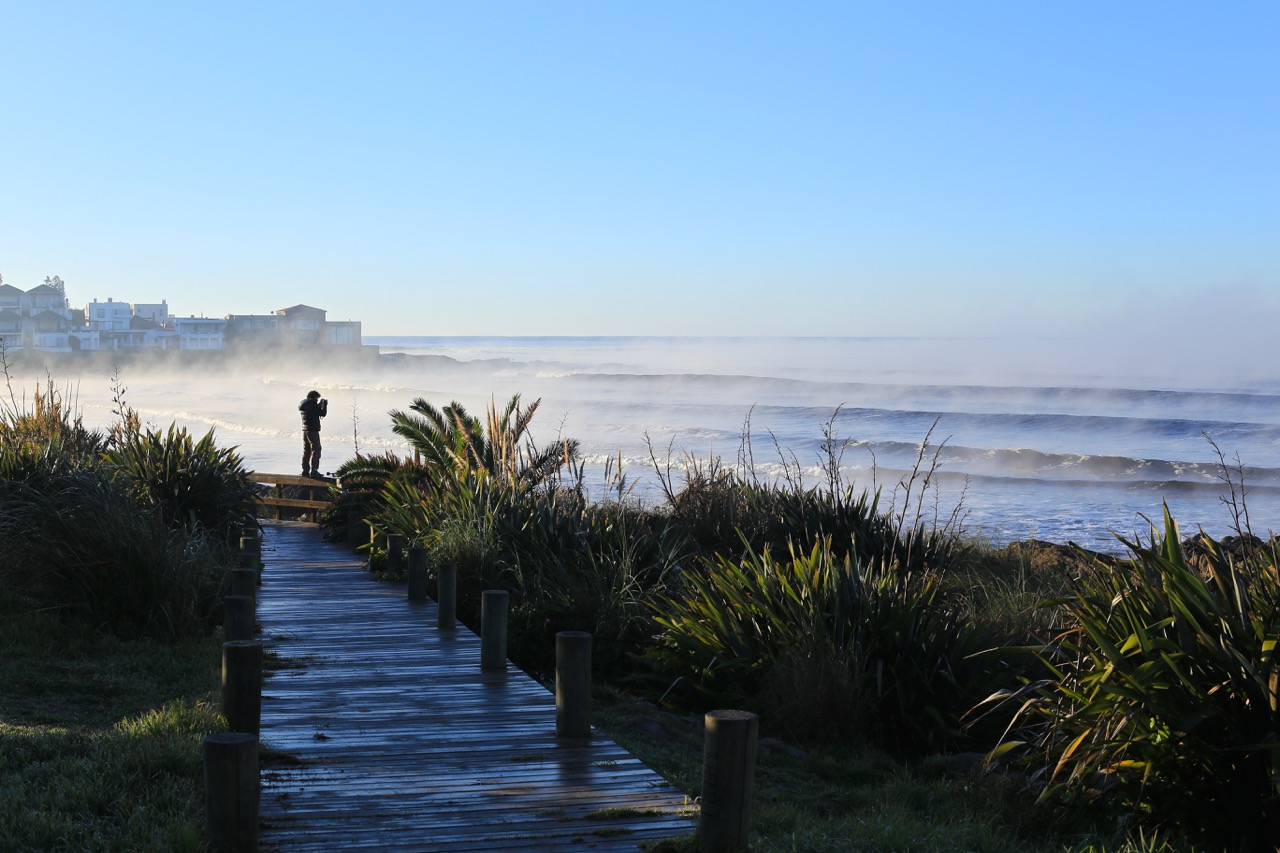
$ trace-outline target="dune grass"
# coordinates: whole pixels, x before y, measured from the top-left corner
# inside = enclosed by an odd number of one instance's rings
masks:
[[[219,648],[207,636],[168,643],[144,638],[126,639],[66,621],[55,614],[24,609],[11,595],[0,599],[0,684],[6,685],[0,693],[0,850],[150,851],[204,851],[207,845],[204,821],[201,739],[222,726],[215,700],[219,679]]]

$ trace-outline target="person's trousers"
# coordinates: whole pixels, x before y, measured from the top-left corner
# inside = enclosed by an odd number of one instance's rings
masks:
[[[318,472],[321,454],[320,430],[303,430],[303,447],[302,466],[303,474]]]

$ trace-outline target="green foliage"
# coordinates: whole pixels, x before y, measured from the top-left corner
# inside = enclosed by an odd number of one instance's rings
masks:
[[[198,532],[168,528],[157,515],[141,510],[130,496],[99,472],[93,470],[48,477],[38,486],[18,481],[0,481],[0,581],[29,600],[32,607],[49,608],[125,633],[142,633],[163,638],[183,637],[206,630],[214,621],[223,564],[222,555]]]
[[[1021,755],[1045,783],[1043,797],[1100,802],[1151,823],[1179,825],[1204,845],[1219,849],[1274,849],[1280,845],[1280,752],[1276,652],[1280,631],[1280,589],[1275,552],[1260,552],[1240,564],[1205,537],[1200,571],[1188,561],[1180,544],[1176,524],[1165,508],[1163,541],[1153,533],[1150,545],[1124,540],[1133,558],[1114,567],[1100,562],[1078,579],[1071,595],[1050,605],[1063,608],[1067,626],[1042,653],[1051,677],[996,695],[990,701],[1023,702],[1014,728],[996,754]]]
[[[551,479],[562,466],[577,458],[578,446],[577,440],[565,439],[539,450],[529,439],[529,427],[541,400],[522,408],[519,394],[514,394],[500,412],[493,400],[487,405],[485,422],[468,413],[461,404],[454,402],[440,410],[422,398],[415,398],[408,413],[396,409],[390,413],[394,432],[410,441],[417,460],[439,478],[463,478],[469,473],[480,472],[505,484],[539,485]]]
[[[51,381],[45,389],[37,388],[30,404],[19,404],[11,388],[8,405],[0,404],[0,581],[32,607],[46,608],[119,632],[173,638],[203,631],[214,622],[221,568],[245,518],[253,516],[254,498],[238,456],[215,446],[211,434],[195,443],[184,431],[171,427],[167,434],[139,431],[135,414],[117,398],[121,420],[108,437],[86,429]]]
[[[951,615],[942,605],[936,575],[906,571],[896,564],[877,561],[862,566],[848,555],[838,558],[825,540],[806,553],[793,552],[785,563],[752,551],[736,562],[720,557],[682,575],[684,586],[656,601],[657,622],[665,629],[660,646],[649,655],[663,670],[681,673],[693,686],[717,699],[760,709],[762,700],[771,700],[768,717],[792,736],[839,738],[870,737],[899,749],[939,748],[960,736],[959,718],[992,682],[996,671],[995,658],[978,654],[989,644],[983,632]]]
[[[203,530],[228,543],[238,538],[245,520],[253,517],[256,508],[254,493],[241,459],[234,449],[217,447],[212,430],[196,442],[183,428],[171,424],[167,431],[149,430],[126,432],[103,457],[104,463],[141,505],[156,509],[168,526],[187,526]]]

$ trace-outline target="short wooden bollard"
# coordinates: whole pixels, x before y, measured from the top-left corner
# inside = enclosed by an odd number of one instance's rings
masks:
[[[704,762],[699,830],[700,848],[707,853],[734,853],[748,849],[753,780],[758,738],[758,715],[749,712],[733,710],[717,710],[705,714]]]
[[[257,583],[261,583],[262,564],[260,539],[256,536],[242,536],[240,540],[239,559],[238,568],[254,570]]]
[[[456,628],[456,606],[457,574],[456,564],[446,563],[439,566],[437,581],[437,629],[451,630]]]
[[[487,590],[482,593],[481,634],[481,669],[502,670],[506,669],[507,615],[508,592],[504,590]]]
[[[556,736],[561,737],[589,737],[591,733],[591,651],[592,634],[580,631],[565,631],[556,633]]]
[[[203,752],[206,815],[212,850],[216,853],[252,853],[258,849],[259,792],[258,737],[249,733],[227,732],[206,735],[203,740]]]
[[[254,569],[238,568],[229,570],[230,578],[230,594],[234,596],[247,596],[256,597],[257,581],[257,573]]]
[[[260,641],[242,640],[223,642],[222,679],[222,704],[229,731],[248,733],[258,736],[260,730],[261,700],[263,662],[263,645]]]
[[[370,528],[359,511],[349,511],[347,521],[347,544],[353,550],[358,550],[370,542]]]
[[[256,632],[256,602],[254,596],[232,595],[224,599],[225,618],[224,623],[225,641],[239,641],[252,640]]]
[[[427,549],[422,547],[410,547],[408,551],[408,589],[407,594],[408,600],[419,601],[427,599],[428,582]]]
[[[387,572],[394,577],[398,576],[404,568],[405,538],[404,534],[388,534],[386,538],[387,546]]]

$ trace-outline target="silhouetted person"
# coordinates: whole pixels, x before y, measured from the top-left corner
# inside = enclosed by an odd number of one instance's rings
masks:
[[[321,418],[327,416],[327,400],[320,397],[319,391],[311,390],[300,404],[299,409],[304,427],[303,438],[302,475],[316,477],[321,476],[318,468],[321,456],[320,425]]]

